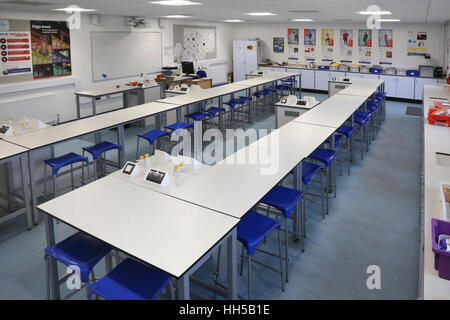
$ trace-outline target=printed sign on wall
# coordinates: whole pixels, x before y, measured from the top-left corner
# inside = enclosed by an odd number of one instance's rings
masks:
[[[315,56],[316,36],[316,29],[304,29],[304,48],[305,60],[308,61],[315,61]]]
[[[277,53],[284,53],[284,37],[274,37],[273,40],[273,51]]]
[[[353,30],[351,29],[341,29],[340,32],[340,42],[341,54],[341,58],[345,58],[347,60],[341,60],[341,62],[347,62],[351,63],[352,61],[351,60],[353,52],[352,50],[353,48]]]
[[[330,62],[333,61],[333,57],[334,53],[333,51],[334,41],[334,29],[322,29],[321,31],[322,57],[322,61],[326,61]]]
[[[393,30],[391,29],[380,29],[378,32],[378,42],[379,50],[380,64],[392,64],[391,60],[393,56]]]
[[[372,30],[368,29],[359,29],[358,32],[358,37],[359,63],[364,64],[369,64],[371,63],[372,53]]]
[[[0,32],[0,77],[7,77],[17,75],[23,75],[32,74],[32,64],[30,38],[30,32],[26,31],[22,32]]]
[[[70,47],[70,32],[66,21],[30,21],[31,33],[32,58],[33,64],[33,75],[35,79],[71,75],[72,71]]]
[[[427,32],[418,32],[408,31],[408,40],[407,55],[410,56],[414,55],[425,56],[427,51],[426,46],[427,36]]]

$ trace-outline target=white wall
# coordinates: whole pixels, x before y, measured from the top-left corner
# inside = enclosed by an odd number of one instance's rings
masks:
[[[316,24],[312,23],[304,24],[239,24],[236,28],[235,35],[235,39],[245,39],[257,37],[264,41],[264,45],[266,58],[272,59],[278,62],[288,61],[287,28],[300,28],[299,63],[305,65],[303,39],[303,30],[306,28],[316,29],[316,63],[321,65],[321,29],[329,28],[334,29],[334,61],[338,62],[342,59],[347,60],[351,60],[345,57],[341,58],[339,41],[340,33],[340,29],[353,29],[354,46],[353,49],[353,63],[358,63],[359,59],[358,53],[357,40],[358,29],[366,28],[365,24],[347,24],[343,23],[325,24]],[[393,36],[394,42],[392,63],[394,67],[407,68],[418,68],[419,65],[434,65],[445,66],[445,29],[444,24],[424,24],[382,23],[382,29],[393,29]],[[424,31],[428,32],[427,48],[432,57],[428,60],[418,56],[407,56],[407,31]],[[373,40],[372,59],[372,64],[379,64],[378,31],[374,31],[372,35]],[[273,37],[285,37],[285,53],[273,53]]]
[[[47,93],[57,96],[58,107],[54,107],[55,100],[49,101],[38,106],[34,106],[34,110],[16,110],[17,113],[36,116],[36,108],[41,119],[45,121],[56,120],[56,113],[60,114],[61,121],[72,120],[75,116],[75,98],[73,92],[98,87],[110,86],[127,82],[136,79],[136,77],[93,82],[92,77],[91,48],[91,31],[131,31],[130,26],[126,25],[123,17],[115,16],[102,16],[102,22],[97,25],[92,25],[90,15],[82,15],[81,30],[71,30],[72,76],[48,80],[35,80],[30,83],[0,84],[0,119],[10,115],[2,112],[2,101],[10,102],[20,98],[24,98],[28,95],[37,93],[41,95]],[[232,41],[234,37],[234,25],[222,23],[199,22],[186,20],[167,20],[164,28],[159,27],[157,19],[150,19],[148,28],[139,28],[139,31],[161,31],[163,39],[163,48],[173,46],[173,24],[214,25],[217,29],[217,59],[208,61],[206,65],[216,62],[228,62],[228,71],[232,70]],[[68,16],[64,13],[41,13],[0,11],[0,19],[39,20],[57,20],[64,21]],[[113,100],[102,108],[113,108],[121,105],[121,99]],[[173,56],[163,55],[163,65],[174,65]],[[20,89],[32,88],[30,86],[38,86],[35,90],[22,91],[18,93],[10,92]],[[83,103],[83,108],[88,112],[91,108]],[[102,110],[101,104],[98,109]],[[71,83],[67,84],[68,79]]]

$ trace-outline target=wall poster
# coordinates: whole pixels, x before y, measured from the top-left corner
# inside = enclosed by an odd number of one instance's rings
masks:
[[[359,63],[364,64],[371,64],[372,52],[372,30],[368,29],[359,29],[358,31]]]
[[[379,50],[380,64],[392,64],[393,50],[393,30],[391,29],[379,29],[378,32],[378,44]]]
[[[72,72],[70,46],[70,32],[66,21],[30,21],[31,35],[32,58],[33,64],[33,73],[34,79],[71,75]]]
[[[173,24],[173,36],[174,58],[174,62],[208,60],[217,58],[217,47],[216,26],[203,26],[181,25],[177,25]]]
[[[352,63],[353,47],[353,30],[351,29],[341,29],[340,32],[340,40],[341,58],[342,58],[341,62]]]
[[[284,53],[284,37],[274,37],[273,40],[273,51],[277,53]]]
[[[322,29],[321,31],[322,57],[322,61],[326,61],[330,62],[333,61],[333,57],[334,53],[333,51],[334,41],[334,29]]]
[[[32,74],[32,63],[30,32],[28,31],[21,32],[0,32],[0,77],[7,77],[17,75],[23,75]]]
[[[315,61],[315,56],[316,36],[316,29],[304,29],[304,49],[305,57],[306,61]]]
[[[425,56],[427,51],[426,47],[427,37],[427,32],[418,32],[408,31],[407,55],[410,56],[417,55],[421,56]]]

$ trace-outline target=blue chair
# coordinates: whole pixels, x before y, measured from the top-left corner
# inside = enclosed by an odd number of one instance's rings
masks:
[[[285,290],[284,285],[282,260],[280,230],[280,224],[279,220],[270,218],[260,214],[252,210],[243,217],[237,227],[237,239],[242,245],[240,273],[242,277],[243,269],[243,264],[244,248],[247,252],[248,260],[248,299],[251,300],[251,269],[252,257],[256,250],[264,253],[264,251],[258,250],[257,247],[266,236],[276,229],[277,229],[278,243],[278,255],[281,269],[277,270],[258,261],[253,260],[258,264],[280,274],[281,278],[281,287],[283,291]]]
[[[205,78],[207,77],[207,73],[203,70],[198,70],[196,74],[197,74],[197,75],[201,80],[201,78]]]
[[[155,142],[159,139],[165,137],[169,137],[171,136],[170,132],[155,129],[144,133],[140,134],[137,135],[137,144],[136,155],[136,159],[139,159],[140,151],[140,139],[143,139],[147,141],[152,148],[152,149],[149,154],[154,154],[156,147]]]
[[[301,200],[303,196],[303,191],[285,187],[280,185],[273,188],[260,202],[261,203],[267,205],[267,215],[269,215],[271,208],[275,208],[276,210],[280,212],[284,219],[285,248],[285,261],[286,283],[289,280],[288,275],[288,263],[289,259],[288,248],[288,234],[287,219],[290,218],[291,214],[293,210]],[[302,242],[302,251],[303,249],[303,237],[301,234]]]
[[[164,273],[129,258],[123,261],[110,272],[97,282],[89,284],[88,289],[88,298],[91,299],[93,295],[108,300],[155,300],[166,286],[171,283],[172,277]],[[171,287],[170,291],[173,299],[173,291]]]
[[[104,154],[108,151],[115,150],[117,150],[119,154],[122,150],[122,146],[118,144],[111,143],[107,141],[104,141],[89,147],[83,147],[83,156],[85,156],[85,152],[87,152],[91,154],[93,161],[92,161],[94,165],[94,180],[96,180],[98,176],[97,173],[97,161],[100,155],[103,155],[103,173],[106,174],[106,154]],[[84,174],[82,180],[84,181]],[[119,164],[116,166],[119,167]]]
[[[328,196],[331,191],[331,186],[334,191],[334,195],[336,198],[336,181],[334,163],[337,153],[335,150],[333,150],[322,148],[318,148],[310,154],[308,158],[322,163],[324,166],[326,178],[326,214],[330,213],[329,212],[328,207]]]
[[[89,161],[87,157],[84,157],[72,152],[55,158],[44,160],[44,163],[49,166],[52,170],[53,183],[54,197],[57,198],[57,175],[60,169],[70,165],[71,175],[71,186],[73,191],[74,186],[73,165],[77,163],[81,163],[81,168],[83,172],[84,168],[84,165],[86,165],[89,179],[90,182],[91,180],[89,169]],[[44,197],[47,198],[47,166],[44,166]],[[84,183],[84,181],[81,182]]]
[[[109,245],[82,232],[78,232],[53,246],[45,248],[45,254],[44,258],[46,262],[47,286],[47,299],[50,299],[50,287],[52,286],[50,272],[50,257],[63,264],[69,267],[76,267],[79,271],[80,281],[83,283],[88,283],[95,280],[94,268],[100,260],[104,258],[112,249]],[[74,294],[79,291],[73,291],[69,296]],[[62,283],[58,283],[57,287],[59,291],[59,285]]]

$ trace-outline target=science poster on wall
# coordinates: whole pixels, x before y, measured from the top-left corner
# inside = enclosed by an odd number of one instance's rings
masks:
[[[378,31],[378,42],[379,50],[380,64],[392,64],[393,52],[393,30],[391,29],[381,29],[379,30]]]
[[[32,58],[33,64],[33,75],[35,79],[63,76],[67,76],[72,74],[71,56],[70,49],[70,32],[66,21],[30,21],[31,33]]]
[[[333,51],[334,41],[334,29],[322,29],[321,31],[322,57],[322,61],[326,61],[329,62],[333,61],[333,57],[334,53]]]
[[[316,57],[316,52],[315,48],[316,44],[316,29],[304,29],[304,52],[306,61],[315,61]]]
[[[297,45],[299,44],[299,29],[295,28],[288,28],[288,44],[292,44]]]
[[[371,64],[372,52],[372,30],[368,29],[359,29],[358,32],[358,45],[359,63],[364,64]]]
[[[284,53],[284,37],[274,37],[273,40],[273,51],[277,53]]]
[[[32,74],[32,62],[30,33],[28,30],[23,32],[0,32],[0,77],[8,77],[18,75],[23,75]]]
[[[427,51],[426,47],[427,37],[427,32],[418,32],[408,31],[407,55],[410,56],[416,55],[417,56],[425,56]]]
[[[353,45],[353,30],[351,29],[341,29],[340,32],[340,44],[341,56],[343,59],[342,58],[341,62],[352,63]]]

